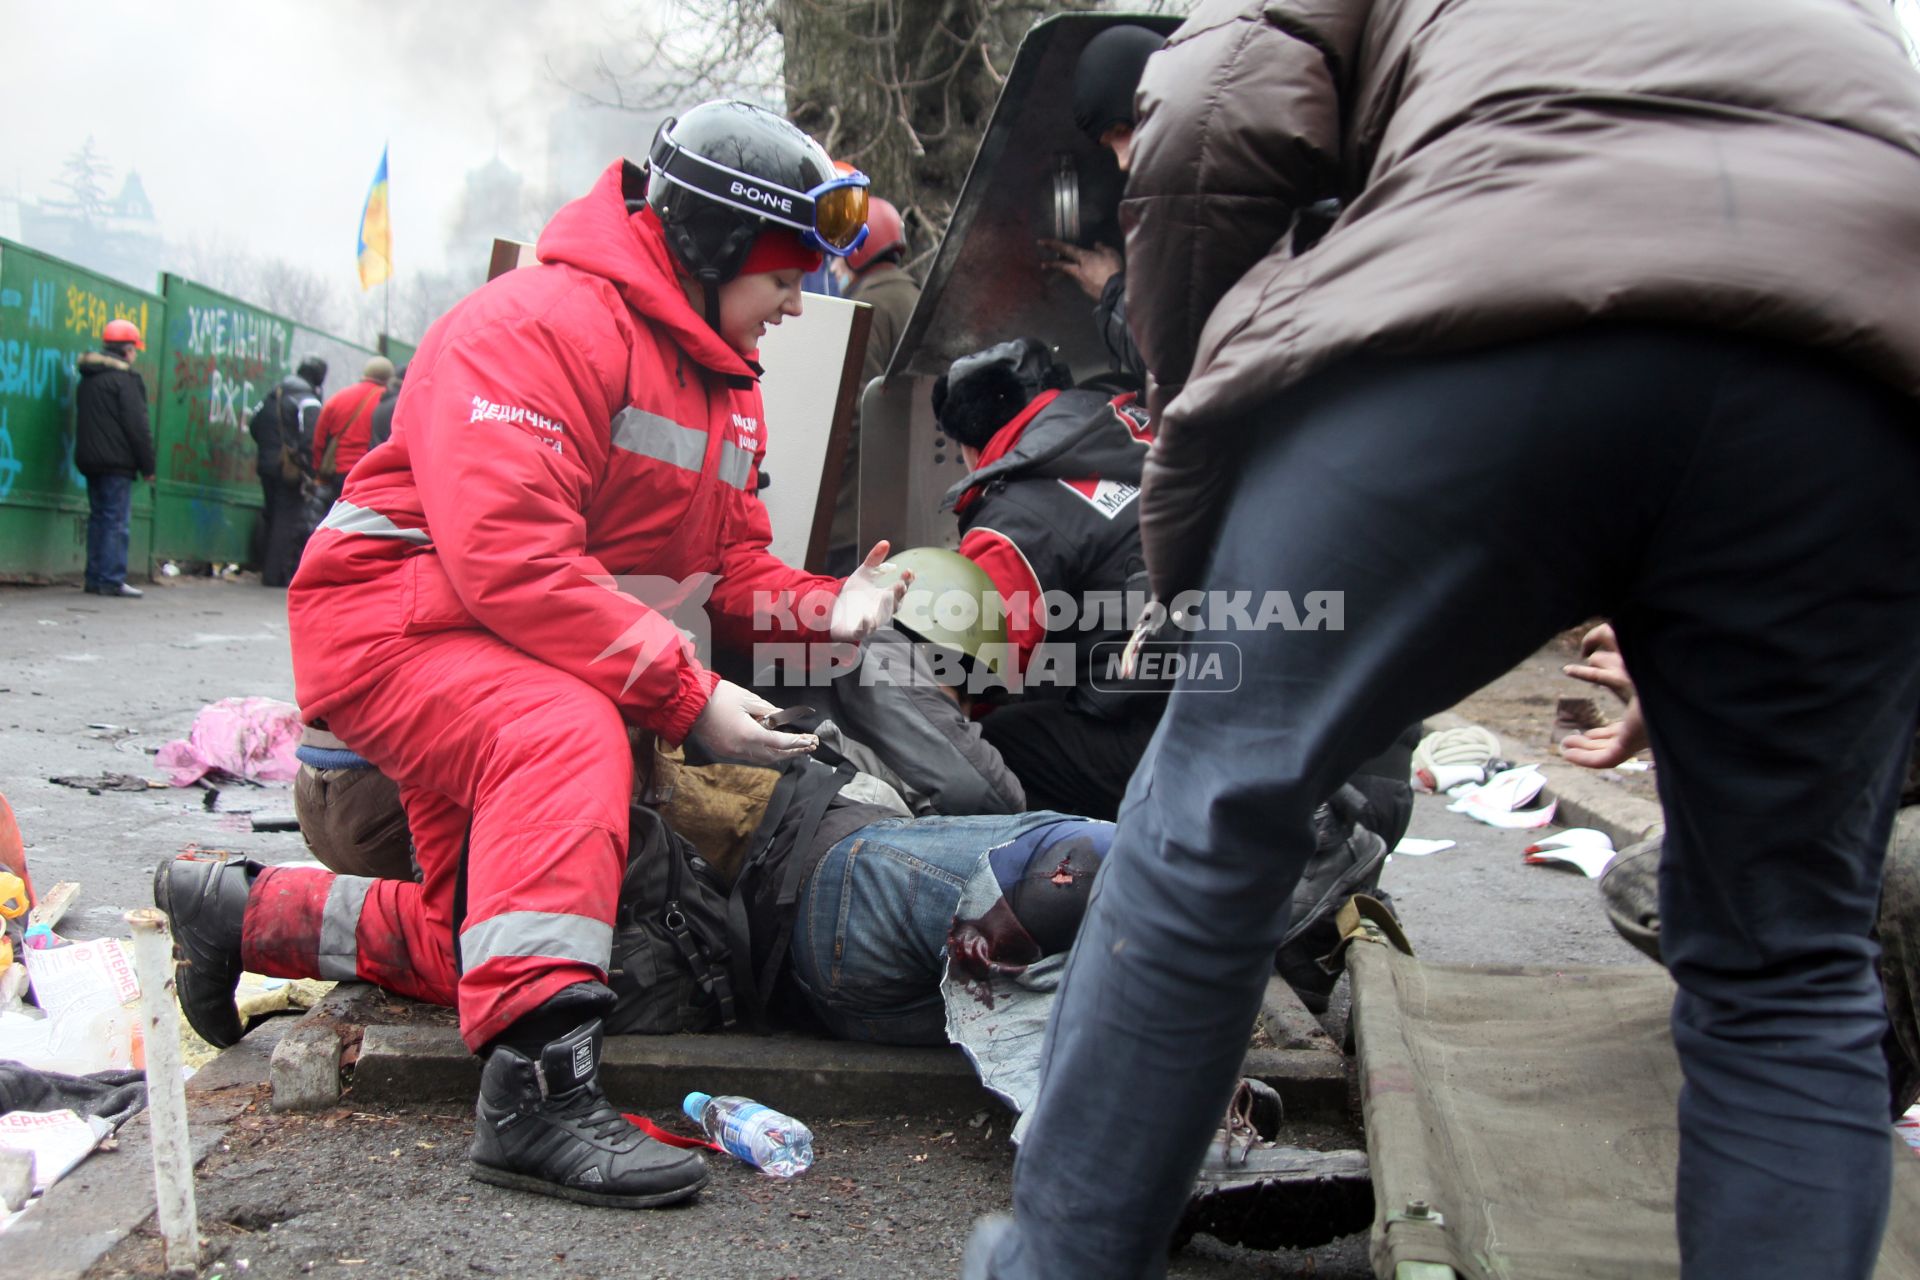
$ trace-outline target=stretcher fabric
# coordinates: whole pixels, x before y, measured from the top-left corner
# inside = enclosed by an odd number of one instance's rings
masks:
[[[1473,1280],[1653,1280],[1680,1275],[1674,1208],[1678,1138],[1675,1107],[1682,1080],[1668,1021],[1675,987],[1665,970],[1652,965],[1589,967],[1427,965],[1378,942],[1357,941],[1347,951],[1366,1131],[1377,1205],[1371,1252],[1376,1276],[1392,1277],[1402,1262],[1438,1262]],[[1888,1141],[1895,1146],[1892,1208],[1876,1274],[1879,1280],[1920,1279],[1920,1151],[1909,1150],[1889,1126]],[[1425,1201],[1439,1217],[1422,1220],[1405,1213],[1410,1201]]]

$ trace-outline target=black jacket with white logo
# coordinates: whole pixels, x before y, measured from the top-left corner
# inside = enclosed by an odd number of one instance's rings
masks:
[[[1143,462],[1154,437],[1148,417],[1133,395],[1077,389],[1043,392],[989,441],[976,468],[947,494],[946,503],[956,511],[963,536],[960,550],[988,573],[1009,605],[1009,633],[1027,680],[1028,696],[1064,696],[1079,708],[1112,720],[1158,711],[1165,693],[1152,689],[1115,692],[1105,674],[1110,659],[1127,640],[1133,618],[1125,597],[1146,592],[1138,519],[1138,498]],[[1076,601],[1071,620],[1056,619],[1051,633],[1041,604],[1047,591],[1065,593]],[[1072,685],[1062,689],[1047,672],[1062,671],[1067,645],[1072,649]],[[1035,663],[1034,650],[1044,640],[1063,663]],[[1033,610],[1023,611],[1021,601],[1034,601]]]

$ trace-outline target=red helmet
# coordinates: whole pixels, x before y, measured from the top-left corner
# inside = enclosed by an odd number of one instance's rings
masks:
[[[102,332],[101,339],[103,343],[110,344],[124,343],[133,345],[137,350],[145,350],[145,345],[138,327],[128,320],[116,319],[107,323]]]
[[[866,269],[876,258],[890,250],[904,248],[904,229],[900,214],[892,204],[884,199],[870,196],[868,203],[867,235],[863,244],[846,257],[848,267],[857,273]]]

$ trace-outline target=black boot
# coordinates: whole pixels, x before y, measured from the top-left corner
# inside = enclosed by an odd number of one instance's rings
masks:
[[[707,1164],[697,1152],[672,1148],[649,1138],[612,1107],[599,1087],[597,1073],[602,1044],[602,1023],[596,1018],[544,1046],[535,1061],[508,1044],[496,1044],[486,1062],[477,1107],[476,1135],[470,1154],[470,1175],[478,1181],[605,1207],[640,1208],[671,1204],[695,1194],[709,1179]]]
[[[1316,850],[1306,866],[1293,895],[1290,923],[1276,956],[1276,971],[1291,985],[1305,1007],[1316,1013],[1324,1012],[1338,976],[1318,963],[1337,946],[1339,938],[1335,917],[1341,905],[1356,893],[1374,893],[1389,850],[1383,839],[1360,821],[1367,811],[1365,798],[1351,786],[1343,786],[1331,801],[1315,812]]]
[[[263,867],[251,859],[224,861],[182,855],[159,865],[154,876],[154,902],[169,917],[174,942],[177,998],[190,1025],[206,1042],[223,1049],[236,1043],[246,1034],[233,998],[242,970],[242,925],[251,883]]]

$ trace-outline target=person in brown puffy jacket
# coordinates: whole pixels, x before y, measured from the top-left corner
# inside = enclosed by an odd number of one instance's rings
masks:
[[[1661,948],[1679,988],[1671,1026],[1687,1084],[1679,1100],[1678,1245],[1683,1275],[1867,1277],[1889,1207],[1885,1018],[1870,936],[1904,744],[1920,711],[1920,301],[1920,79],[1881,0],[1616,0],[1604,5],[1529,5],[1510,0],[1209,0],[1146,65],[1123,212],[1131,312],[1158,426],[1140,497],[1144,554],[1159,599],[1197,591],[1210,623],[1190,638],[1238,644],[1246,679],[1231,698],[1179,686],[1121,809],[1120,827],[1049,1032],[1047,1072],[1015,1175],[1014,1217],[982,1224],[967,1251],[969,1277],[1151,1276],[1241,1060],[1294,880],[1311,849],[1311,804],[1409,722],[1449,706],[1579,619],[1612,615],[1647,712],[1668,820]],[[1209,593],[1341,592],[1339,628],[1287,630],[1212,611]],[[1301,210],[1334,198],[1342,213],[1312,249],[1295,251]]]

